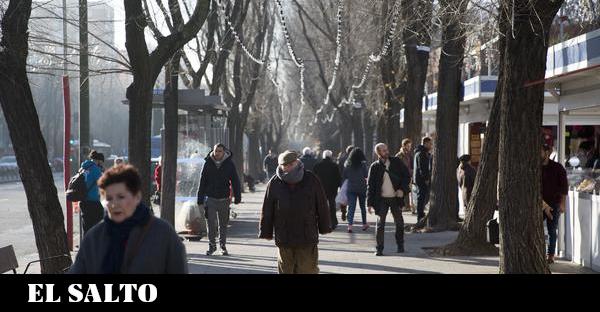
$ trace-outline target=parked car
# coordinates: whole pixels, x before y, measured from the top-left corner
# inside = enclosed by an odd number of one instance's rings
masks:
[[[4,156],[0,158],[0,166],[1,168],[18,169],[17,161],[15,156]]]

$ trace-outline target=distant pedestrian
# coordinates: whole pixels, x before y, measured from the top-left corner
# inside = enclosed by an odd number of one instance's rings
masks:
[[[476,171],[471,162],[471,155],[464,155],[459,158],[460,163],[457,169],[457,178],[458,184],[461,190],[461,195],[463,202],[463,207],[466,211],[471,197],[472,191],[474,187],[476,175]],[[458,215],[458,210],[456,217],[458,221],[462,221],[461,220]]]
[[[313,156],[313,152],[312,151],[309,147],[305,147],[303,150],[303,154],[301,158],[300,159],[304,166],[305,170],[313,171],[315,165],[317,161],[317,159]]]
[[[345,151],[341,152],[339,157],[338,158],[338,164],[340,175],[343,175],[343,172],[345,167],[345,163],[350,153],[354,147],[353,145],[350,145],[346,147]],[[340,207],[341,213],[341,217],[342,221],[346,221],[347,209],[347,205],[346,205],[341,204]]]
[[[560,215],[566,211],[566,198],[568,194],[568,183],[566,171],[563,166],[549,159],[552,152],[552,147],[544,143],[542,150],[542,192],[544,215],[544,219],[546,223],[549,238],[548,243],[547,261],[549,264],[554,263],[557,235],[558,223]]]
[[[369,214],[374,212],[377,216],[376,233],[376,256],[383,256],[384,244],[385,226],[388,210],[391,211],[395,225],[395,236],[398,253],[404,253],[404,222],[401,209],[404,202],[403,198],[409,191],[410,176],[407,168],[399,158],[395,157],[390,157],[388,148],[386,144],[380,143],[375,146],[374,152],[379,158],[370,167],[368,177],[367,204],[369,208]]]
[[[336,206],[335,199],[338,193],[338,189],[341,185],[341,177],[337,165],[332,158],[333,153],[329,150],[325,150],[323,153],[323,160],[316,164],[314,168],[314,172],[319,178],[321,182],[328,200],[330,213],[331,213],[331,219],[332,229],[336,229],[338,222],[336,215]]]
[[[92,150],[89,155],[87,160],[82,163],[81,168],[84,172],[85,180],[87,191],[86,199],[79,204],[82,220],[83,236],[85,236],[91,228],[97,224],[102,220],[104,213],[104,209],[100,201],[100,195],[97,183],[98,179],[102,176],[102,166],[105,159],[103,154],[96,151]]]
[[[163,158],[159,157],[157,166],[156,167],[154,173],[154,179],[156,186],[156,192],[160,193],[161,192],[161,188],[162,170],[162,159]]]
[[[413,175],[413,181],[417,189],[417,213],[418,221],[421,221],[425,216],[425,207],[429,201],[429,197],[431,185],[432,163],[432,157],[431,152],[433,148],[433,143],[432,138],[426,137],[422,139],[422,144],[417,147],[414,158]]]
[[[236,167],[232,159],[233,155],[224,145],[219,143],[209,153],[205,159],[205,163],[202,170],[200,185],[198,189],[198,196],[197,201],[198,205],[204,205],[207,217],[208,228],[209,248],[206,254],[211,255],[217,250],[216,245],[217,231],[219,234],[219,239],[222,255],[229,255],[226,246],[227,230],[230,214],[230,206],[231,202],[230,193],[230,189],[233,189],[233,195],[235,198],[235,204],[241,203],[241,184]]]
[[[141,190],[142,182],[137,170],[133,166],[124,165],[111,168],[99,179],[98,183],[107,211],[103,221],[90,230],[83,240],[73,265],[68,272],[72,274],[188,274],[187,257],[184,245],[171,225],[152,215],[149,208],[143,203]]]
[[[263,162],[263,168],[267,176],[267,182],[276,174],[277,166],[278,166],[277,159],[277,155],[270,150],[269,149],[268,153]]]
[[[262,209],[259,230],[259,238],[270,240],[275,239],[275,243],[279,250],[278,259],[278,270],[280,274],[319,274],[318,259],[318,250],[319,234],[326,234],[331,232],[331,218],[326,196],[319,180],[312,172],[305,170],[302,162],[298,159],[299,155],[291,151],[287,151],[279,155],[278,161],[279,165],[276,176],[268,184]]]
[[[368,172],[366,158],[363,152],[360,148],[354,148],[346,161],[342,179],[348,181],[347,197],[348,201],[348,233],[352,233],[353,229],[354,216],[357,200],[360,206],[362,221],[362,230],[366,231],[368,227],[366,212],[366,204],[367,182]]]
[[[405,165],[408,169],[412,181],[413,171],[413,167],[414,155],[412,147],[412,141],[407,138],[402,141],[402,145],[399,152],[396,155],[396,157],[400,158]],[[410,192],[404,196],[404,206],[407,211],[417,212],[415,208],[411,203],[411,192]]]

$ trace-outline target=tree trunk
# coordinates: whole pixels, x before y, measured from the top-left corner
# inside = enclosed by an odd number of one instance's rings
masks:
[[[465,219],[456,241],[445,248],[443,255],[468,256],[488,255],[493,256],[498,254],[498,249],[493,245],[487,242],[486,231],[487,222],[492,218],[498,202],[497,188],[498,176],[498,162],[500,127],[500,103],[503,92],[504,73],[501,69],[499,76],[494,98],[487,124],[484,143],[482,149],[481,157],[470,201],[467,205]],[[499,24],[500,33],[504,33],[509,29],[505,19],[500,19]],[[504,40],[499,40],[499,50],[504,51]],[[500,59],[500,68],[503,68],[503,59]]]
[[[411,139],[415,144],[421,141],[422,129],[422,101],[424,93],[424,89],[427,73],[431,39],[425,26],[430,24],[428,17],[431,17],[432,5],[432,0],[406,0],[402,7],[403,13],[403,17],[409,24],[403,34],[407,66],[407,83],[405,95],[405,103],[404,122],[405,136]],[[417,18],[414,12],[421,12],[422,19]]]
[[[80,82],[79,89],[80,93],[79,102],[79,122],[80,160],[86,159],[93,146],[93,142],[90,133],[90,103],[89,64],[88,53],[89,49],[88,44],[88,7],[87,0],[79,0],[79,28],[80,54],[79,58],[80,62]],[[106,155],[104,156],[108,157],[111,155]]]
[[[363,123],[365,131],[365,155],[369,163],[373,161],[373,152],[374,144],[373,140],[374,128],[374,124],[371,117],[371,113],[367,108],[363,116]]]
[[[550,25],[563,1],[532,1],[527,0],[513,1],[506,0],[501,2],[500,10],[501,18],[513,18],[509,23],[513,26],[504,34],[505,48],[500,52],[503,59],[503,91],[501,105],[499,171],[500,252],[500,273],[549,273],[548,265],[545,261],[544,238],[541,203],[541,163],[540,155],[542,140],[541,133],[544,99],[544,78]],[[532,83],[541,79],[542,83]]]
[[[339,113],[340,118],[341,122],[340,130],[341,144],[341,150],[344,152],[347,146],[352,145],[352,132],[350,131],[345,131],[346,127],[352,123],[352,119],[350,115],[340,110]]]
[[[164,135],[164,150],[162,154],[162,165],[161,204],[161,218],[166,221],[174,227],[175,223],[176,176],[177,168],[178,142],[178,131],[179,127],[178,118],[178,87],[181,52],[177,52],[166,67],[165,80],[165,90],[164,97],[165,107],[164,122],[165,128]]]
[[[461,75],[465,45],[465,38],[461,23],[466,9],[467,1],[442,0],[439,4],[444,13],[442,17],[443,28],[442,39],[443,46],[439,65],[438,104],[436,115],[436,128],[435,147],[432,177],[432,185],[428,227],[435,231],[443,231],[457,228],[458,191],[456,185],[456,170],[458,162],[457,156]]]
[[[353,145],[357,147],[361,148],[361,150],[365,151],[364,136],[364,128],[362,114],[364,107],[359,109],[353,108],[352,111],[353,138]]]
[[[149,206],[150,191],[152,183],[150,168],[150,145],[152,110],[153,86],[164,65],[171,59],[174,54],[196,35],[204,23],[208,15],[210,0],[197,1],[193,14],[185,25],[177,31],[158,41],[158,45],[150,54],[146,43],[144,30],[148,24],[140,0],[124,0],[125,15],[126,46],[131,65],[133,76],[133,82],[127,89],[126,96],[129,102],[129,162],[138,169],[142,180],[142,201]],[[180,12],[172,11],[173,18],[180,18]]]
[[[26,61],[28,53],[28,23],[31,12],[31,0],[11,0],[2,19],[2,41],[0,45],[3,49],[0,53],[0,71],[4,74],[0,82],[0,101],[16,157],[27,200],[27,205],[33,226],[37,249],[41,259],[62,255],[67,255],[67,257],[41,262],[41,273],[59,273],[72,264],[70,256],[64,224],[64,218],[51,170],[48,164],[46,144],[41,131],[37,112],[34,103],[26,71]]]

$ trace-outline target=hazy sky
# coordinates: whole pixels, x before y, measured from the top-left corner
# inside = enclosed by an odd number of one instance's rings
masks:
[[[125,14],[123,6],[123,0],[111,0],[115,15],[114,19],[118,22],[115,23],[115,41],[118,47],[125,50],[125,39],[124,22]]]

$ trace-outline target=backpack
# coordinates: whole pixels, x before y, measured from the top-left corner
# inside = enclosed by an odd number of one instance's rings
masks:
[[[81,168],[70,180],[66,192],[66,197],[68,201],[73,202],[80,202],[85,200],[87,196],[88,191],[87,186],[85,180],[85,174],[84,174],[87,169]]]

